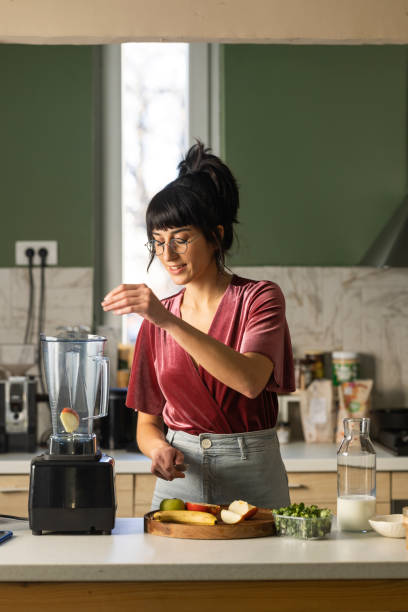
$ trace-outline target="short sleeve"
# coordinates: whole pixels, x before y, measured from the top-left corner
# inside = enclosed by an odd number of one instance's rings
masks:
[[[266,390],[279,392],[281,393],[295,391],[294,377],[293,356],[290,335],[285,314],[285,301],[282,291],[274,282],[259,283],[251,299],[249,306],[249,311],[240,351],[242,353],[253,352],[267,356],[274,363],[274,368]]]
[[[136,342],[132,366],[126,401],[126,405],[130,408],[153,415],[161,415],[165,404],[165,399],[159,386],[155,369],[155,365],[154,326],[145,319],[141,326]]]

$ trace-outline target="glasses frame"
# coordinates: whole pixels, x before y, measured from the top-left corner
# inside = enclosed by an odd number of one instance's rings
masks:
[[[186,240],[179,238],[172,238],[167,242],[159,243],[162,250],[159,254],[154,246],[152,248],[152,243],[158,242],[157,240],[153,239],[144,244],[148,250],[151,255],[160,256],[164,254],[165,248],[166,246],[171,249],[173,253],[184,254],[188,250],[188,245],[195,241],[195,240],[201,236],[201,234],[197,234],[191,238]],[[184,244],[182,245],[177,245],[178,247],[185,246],[184,250],[180,251],[181,250],[176,249],[172,246],[172,242],[177,241],[183,240]]]

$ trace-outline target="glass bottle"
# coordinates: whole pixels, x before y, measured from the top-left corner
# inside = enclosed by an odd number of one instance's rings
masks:
[[[338,528],[343,531],[351,531],[364,532],[371,529],[368,520],[376,514],[376,456],[374,448],[369,436],[370,418],[345,418],[344,422],[344,437],[337,454],[337,486],[338,490],[337,505],[337,520]]]

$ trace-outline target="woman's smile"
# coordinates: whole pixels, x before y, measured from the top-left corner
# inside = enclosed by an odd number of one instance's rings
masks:
[[[187,264],[183,263],[185,264],[172,265],[168,265],[167,267],[170,273],[173,274],[179,274],[186,268]]]

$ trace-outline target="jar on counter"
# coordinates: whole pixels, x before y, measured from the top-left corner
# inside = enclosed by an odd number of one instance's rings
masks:
[[[305,389],[309,386],[313,379],[312,372],[311,363],[309,359],[305,358],[299,360],[300,364],[300,386],[297,388]]]
[[[324,353],[317,351],[308,351],[305,356],[306,360],[308,360],[309,364],[312,374],[312,380],[319,379],[324,379]]]
[[[332,352],[332,365],[333,385],[338,386],[344,382],[350,382],[356,380],[358,377],[359,362],[357,353],[353,352],[339,351]]]
[[[337,454],[337,521],[339,529],[343,531],[357,531],[364,532],[371,529],[369,521],[376,513],[376,454],[369,436],[370,418],[345,418],[344,422],[344,438]]]

